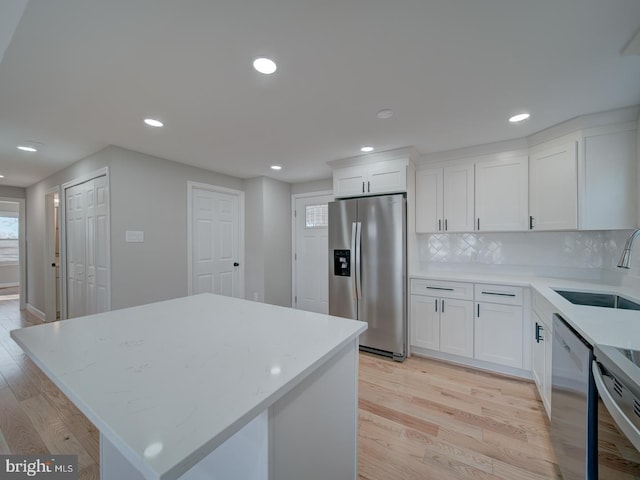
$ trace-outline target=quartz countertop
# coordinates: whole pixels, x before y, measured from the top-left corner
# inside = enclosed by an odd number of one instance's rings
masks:
[[[147,305],[14,330],[11,335],[30,357],[146,478],[176,479],[295,386],[366,329],[366,323],[211,294],[202,294]]]
[[[610,345],[623,348],[640,349],[640,311],[627,310],[588,306],[574,305],[553,290],[560,289],[619,294],[636,301],[640,301],[640,293],[629,288],[591,281],[586,281],[535,276],[475,272],[471,273],[451,272],[427,272],[425,273],[411,273],[410,278],[520,286],[532,288],[553,305],[556,312],[565,320],[592,345],[599,344]]]

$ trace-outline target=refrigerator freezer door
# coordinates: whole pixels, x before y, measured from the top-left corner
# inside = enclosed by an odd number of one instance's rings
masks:
[[[356,278],[355,257],[355,234],[357,218],[357,200],[346,200],[329,203],[329,258],[331,259],[329,267],[329,314],[357,320],[358,316],[355,283]],[[335,270],[336,262],[332,260],[335,258],[337,249],[344,252],[337,252],[338,256],[348,250],[349,275],[345,274],[346,268],[339,272]],[[348,258],[345,254],[340,258]]]
[[[402,194],[358,199],[358,221],[361,225],[360,234],[360,273],[361,297],[358,308],[359,320],[368,322],[368,330],[361,335],[360,342],[362,346],[393,353],[394,357],[404,357],[406,353],[406,222],[406,200]]]

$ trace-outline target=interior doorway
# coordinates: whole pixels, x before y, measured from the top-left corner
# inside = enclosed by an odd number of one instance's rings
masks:
[[[24,309],[26,305],[26,293],[25,248],[25,228],[24,221],[25,203],[24,199],[17,199],[0,197],[0,296],[12,299],[19,298],[20,309]]]
[[[59,187],[55,187],[46,194],[45,199],[45,258],[44,273],[45,295],[45,322],[51,322],[61,319],[61,301],[60,274],[61,270],[60,213],[60,196]]]

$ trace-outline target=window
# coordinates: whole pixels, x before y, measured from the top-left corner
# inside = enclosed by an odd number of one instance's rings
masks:
[[[19,244],[18,240],[19,236],[19,220],[16,213],[10,212],[0,212],[0,263],[18,263],[19,259],[18,255],[19,249]]]
[[[328,204],[321,204],[319,205],[307,205],[305,209],[305,228],[328,228]]]

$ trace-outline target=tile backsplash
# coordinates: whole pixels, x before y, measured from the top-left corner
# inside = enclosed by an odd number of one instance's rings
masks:
[[[527,232],[499,233],[423,234],[417,236],[417,245],[421,271],[440,270],[497,270],[513,273],[529,273],[541,275],[563,276],[597,280],[606,275],[617,277],[609,281],[621,282],[628,276],[640,278],[640,244],[636,246],[631,270],[626,271],[615,268],[630,230],[618,231]]]

